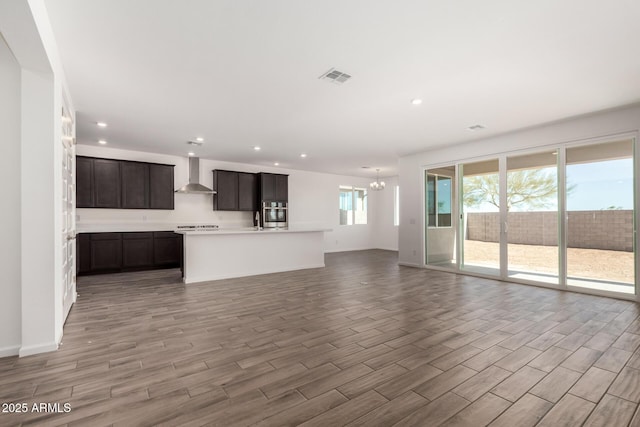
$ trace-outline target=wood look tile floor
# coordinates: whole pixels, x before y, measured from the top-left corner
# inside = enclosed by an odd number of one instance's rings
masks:
[[[62,348],[56,352],[21,358],[0,358],[0,403],[70,403],[70,413],[0,414],[0,425],[51,425],[284,426],[293,425],[316,426],[485,426],[640,426],[640,306],[631,302],[506,283],[446,273],[398,266],[396,252],[376,250],[328,254],[325,268],[183,285],[176,270],[83,277],[78,282],[79,298],[67,321]]]

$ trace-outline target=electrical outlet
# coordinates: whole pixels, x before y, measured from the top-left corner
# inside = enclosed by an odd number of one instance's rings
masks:
[[[76,221],[79,222],[81,217],[79,216],[81,215],[76,215]]]
[[[413,256],[417,256],[417,250],[413,250]]]
[[[142,218],[143,221],[147,221],[147,216],[145,215],[143,215]]]
[[[338,245],[339,243],[339,241],[337,240],[335,240],[335,244]]]

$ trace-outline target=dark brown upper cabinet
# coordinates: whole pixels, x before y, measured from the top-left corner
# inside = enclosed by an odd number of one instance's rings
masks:
[[[275,200],[280,201],[288,201],[288,175],[275,174],[275,196],[276,196]]]
[[[86,157],[78,156],[76,160],[76,208],[111,208],[134,209],[174,209],[174,166],[141,162]]]
[[[222,170],[213,170],[213,189],[216,193],[213,198],[213,210],[230,211],[237,211],[239,198],[238,191],[239,191],[238,172]]]
[[[257,183],[258,179],[256,174],[252,173],[238,172],[238,210],[243,211],[250,211],[254,212],[258,210],[257,203],[257,198],[258,188]]]
[[[170,165],[153,164],[149,164],[150,188],[149,196],[150,198],[150,209],[165,209],[174,210],[174,166]]]
[[[103,208],[121,208],[121,192],[120,169],[120,162],[116,160],[100,159],[94,159],[93,166],[93,173],[94,207]]]
[[[288,175],[265,173],[259,173],[260,185],[260,195],[259,199],[262,201],[288,201]]]
[[[149,208],[149,165],[145,163],[131,162],[121,162],[120,168],[121,172],[121,188],[122,202],[121,207],[125,209],[140,209]]]
[[[82,157],[77,157],[76,162],[76,207],[95,207],[93,183],[93,159]]]
[[[257,211],[257,205],[258,183],[257,175],[253,173],[221,170],[213,170],[213,188],[216,192],[213,198],[213,210],[236,211]]]

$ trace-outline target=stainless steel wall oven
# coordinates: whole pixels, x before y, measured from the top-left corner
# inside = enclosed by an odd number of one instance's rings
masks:
[[[262,222],[264,228],[284,228],[288,227],[288,209],[287,202],[281,201],[262,201]]]

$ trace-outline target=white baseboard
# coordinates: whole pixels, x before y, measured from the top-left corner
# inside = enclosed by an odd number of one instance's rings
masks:
[[[391,248],[379,247],[374,249],[378,249],[382,250],[398,252],[400,250],[397,248]]]
[[[185,284],[199,283],[203,282],[226,279],[233,278],[254,276],[268,274],[301,270],[307,269],[322,268],[326,267],[324,263],[314,264],[304,265],[286,268],[268,269],[250,272],[245,274],[241,273],[237,273],[224,275],[215,275],[204,277],[191,277],[187,280],[182,279]]]
[[[20,346],[18,345],[16,346],[12,346],[0,348],[0,358],[5,357],[15,356],[19,354]]]
[[[403,262],[398,262],[398,265],[405,266],[409,267],[422,268],[423,266],[419,264]]]
[[[58,350],[58,343],[50,343],[48,344],[34,345],[25,347],[25,346],[20,347],[19,352],[19,357],[23,357],[36,354],[49,352]]]
[[[369,248],[349,248],[331,249],[323,251],[326,253],[351,252],[352,251],[362,251],[376,249],[371,247]]]

